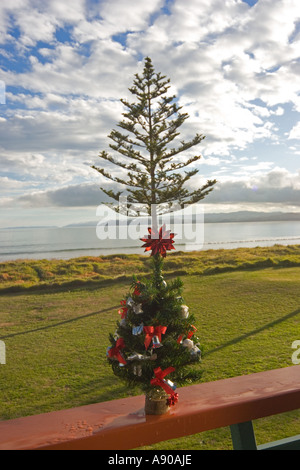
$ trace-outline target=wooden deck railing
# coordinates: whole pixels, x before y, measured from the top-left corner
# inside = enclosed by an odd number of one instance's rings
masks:
[[[295,410],[300,408],[300,366],[290,367],[189,386],[179,389],[179,402],[164,416],[145,416],[143,409],[144,403],[144,396],[132,397],[95,404],[0,422],[0,450],[24,450],[28,449],[65,450],[123,450],[133,449],[171,439],[199,433],[203,431],[230,426],[234,449],[265,449],[274,448],[285,449],[296,448],[300,450],[300,435],[292,438],[263,446],[256,446],[255,437],[253,432],[252,421],[256,419]]]

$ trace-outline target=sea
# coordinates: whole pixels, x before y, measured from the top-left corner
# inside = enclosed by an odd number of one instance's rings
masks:
[[[113,228],[107,229],[107,234],[103,229],[96,226],[72,226],[70,227],[40,227],[0,229],[0,261],[31,259],[70,259],[85,256],[101,256],[119,254],[144,254],[143,244],[140,240],[147,232],[147,226],[143,227],[140,233],[131,229],[131,231],[124,227],[120,231]],[[176,234],[174,245],[177,251],[194,251],[216,249],[229,249],[241,247],[272,246],[276,244],[283,245],[300,245],[300,221],[274,221],[272,222],[244,222],[202,223],[199,227],[191,225],[187,227],[173,227]]]

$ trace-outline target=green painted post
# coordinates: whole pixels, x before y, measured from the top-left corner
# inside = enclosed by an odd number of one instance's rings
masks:
[[[241,423],[232,425],[231,424],[230,428],[233,446],[233,450],[257,450],[257,448],[255,436],[252,421]]]

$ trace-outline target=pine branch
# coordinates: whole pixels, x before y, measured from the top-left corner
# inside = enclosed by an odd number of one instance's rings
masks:
[[[156,73],[152,64],[151,59],[146,57],[142,75],[135,74],[133,85],[129,90],[135,98],[136,102],[130,102],[125,99],[120,99],[124,107],[123,118],[118,124],[119,130],[112,130],[108,137],[113,141],[109,145],[112,150],[121,156],[124,160],[116,158],[104,151],[99,154],[100,158],[127,171],[127,179],[112,175],[103,168],[91,166],[104,177],[125,187],[129,195],[130,203],[146,203],[149,214],[152,203],[160,208],[172,205],[177,200],[179,204],[188,203],[194,203],[204,198],[213,188],[216,180],[210,180],[202,187],[194,191],[190,191],[184,187],[188,180],[198,173],[198,169],[180,172],[202,157],[198,155],[188,158],[183,158],[179,161],[173,161],[174,157],[185,152],[201,143],[205,136],[198,133],[189,141],[182,140],[177,147],[170,148],[172,143],[180,134],[179,129],[188,117],[187,113],[181,112],[182,108],[175,102],[176,96],[167,95],[170,87],[170,79],[160,73]],[[106,189],[105,193],[116,199],[121,193]]]

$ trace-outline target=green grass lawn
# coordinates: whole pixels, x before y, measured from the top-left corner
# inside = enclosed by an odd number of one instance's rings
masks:
[[[41,289],[25,288],[15,294],[4,289],[0,296],[0,338],[6,343],[6,365],[0,365],[0,419],[9,419],[124,397],[133,394],[141,394],[138,389],[129,391],[113,374],[105,358],[109,332],[114,332],[118,318],[119,303],[129,288],[127,276],[137,272],[134,259],[129,258],[128,266],[122,265],[127,278],[122,281],[117,272],[117,281],[112,278],[98,284],[89,284],[75,288],[62,284]],[[203,353],[203,361],[199,365],[203,373],[201,381],[213,381],[224,378],[283,367],[292,366],[292,342],[300,339],[300,267],[280,267],[282,260],[287,258],[287,252],[277,257],[276,266],[257,269],[245,269],[239,250],[228,250],[223,258],[237,269],[213,274],[214,264],[210,263],[210,275],[204,275],[192,260],[188,264],[188,256],[195,258],[194,254],[184,256],[187,266],[187,273],[182,275],[185,301],[196,316],[196,323]],[[279,416],[258,420],[255,425],[258,444],[300,433],[300,413],[296,411]],[[231,449],[230,429],[225,428],[155,445],[152,449]],[[291,256],[295,259],[300,254],[297,246]],[[275,259],[275,255],[265,252],[265,259]],[[232,262],[239,257],[240,269]],[[140,258],[136,257],[136,264],[139,268]],[[213,254],[206,252],[208,260]],[[205,264],[205,254],[200,263]],[[253,261],[256,255],[252,252]]]

